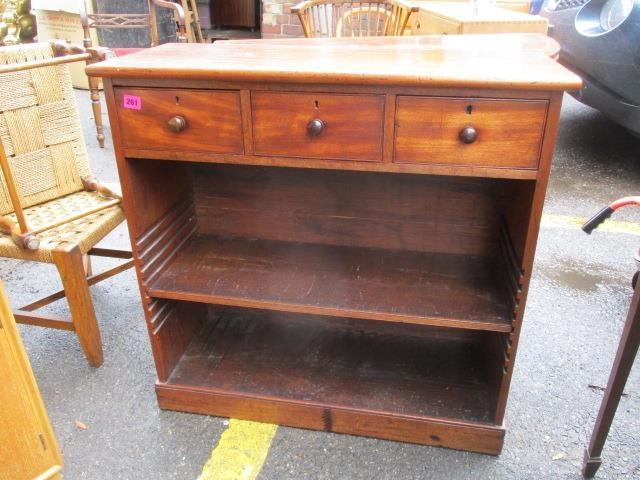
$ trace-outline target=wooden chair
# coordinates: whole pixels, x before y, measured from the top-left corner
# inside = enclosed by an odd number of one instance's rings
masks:
[[[172,9],[176,25],[176,33],[177,41],[181,43],[188,41],[185,20],[185,12],[181,5],[165,0],[147,0],[147,13],[88,13],[84,0],[80,4],[81,10],[80,14],[84,35],[83,46],[90,49],[93,45],[91,38],[90,29],[127,29],[131,28],[140,29],[148,29],[150,33],[150,48],[159,44],[159,38],[157,24],[157,13],[159,8]],[[104,147],[105,138],[100,106],[99,91],[99,79],[90,77],[89,81],[92,104],[97,133],[97,137],[100,147]],[[110,47],[116,56],[121,56],[141,50],[143,48],[118,48]]]
[[[186,34],[188,43],[205,43],[206,39],[203,34],[199,17],[199,13],[197,7],[197,0],[180,0],[184,11]]]
[[[88,13],[86,6],[85,1],[81,1],[81,21],[85,35],[85,42],[90,41],[90,29],[128,29],[132,28],[141,29],[148,29],[150,34],[150,47],[159,45],[159,36],[157,26],[158,9],[163,8],[172,10],[176,24],[176,35],[178,43],[183,43],[187,42],[187,38],[185,20],[185,13],[183,8],[180,4],[165,0],[147,0],[147,13]],[[129,49],[124,49],[112,48],[118,57],[120,53],[127,54]]]
[[[371,2],[356,2],[340,0],[307,0],[297,5],[291,9],[292,13],[297,13],[306,37],[335,37],[398,36],[403,35],[411,13],[418,11],[418,7],[408,5],[398,0],[378,0]]]
[[[16,310],[15,317],[18,322],[48,327],[75,331],[89,363],[97,368],[103,361],[101,339],[89,290],[89,286],[131,267],[131,260],[98,275],[92,275],[88,254],[130,260],[132,252],[94,247],[100,240],[124,220],[120,196],[97,181],[91,174],[68,69],[66,63],[82,60],[95,61],[105,57],[104,49],[70,48],[62,44],[36,43],[0,47],[0,257],[54,263],[59,271],[64,289]],[[54,315],[33,313],[38,309],[66,296],[69,304],[71,320]]]

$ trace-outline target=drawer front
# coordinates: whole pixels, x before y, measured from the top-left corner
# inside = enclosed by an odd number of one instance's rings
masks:
[[[395,163],[470,165],[513,168],[535,169],[538,165],[547,109],[547,101],[467,99],[399,96],[397,100],[394,157]]]
[[[128,148],[204,151],[218,153],[243,153],[242,125],[239,93],[232,91],[222,91],[118,88],[114,90],[123,145]]]
[[[252,92],[252,112],[254,151],[257,155],[364,161],[382,161],[382,152],[384,105],[384,97],[379,95],[301,94],[295,93]]]

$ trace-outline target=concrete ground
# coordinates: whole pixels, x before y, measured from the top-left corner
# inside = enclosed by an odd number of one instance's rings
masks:
[[[533,278],[506,418],[507,432],[503,453],[498,457],[349,436],[280,427],[277,432],[259,478],[266,479],[565,479],[578,478],[583,454],[603,392],[590,386],[605,386],[631,295],[629,281],[635,267],[631,256],[640,244],[638,233],[598,232],[590,236],[556,221],[545,221],[540,236]],[[65,459],[65,479],[195,479],[226,426],[225,419],[158,410],[153,389],[155,372],[133,271],[129,271],[92,288],[105,348],[105,363],[99,370],[88,367],[74,334],[22,325],[20,329]],[[614,198],[640,192],[640,141],[596,112],[566,97],[545,212],[548,220],[556,215],[588,217]],[[599,478],[640,478],[640,368],[633,369],[604,453]],[[15,307],[59,287],[55,267],[0,260],[0,273]],[[93,169],[101,181],[117,181],[112,145],[103,150],[97,148],[86,92],[77,92]],[[616,220],[640,222],[640,209],[617,213]],[[126,231],[122,227],[109,237],[109,244],[127,245]],[[66,312],[63,301],[51,307],[51,311]],[[77,428],[75,420],[85,423],[86,429]]]

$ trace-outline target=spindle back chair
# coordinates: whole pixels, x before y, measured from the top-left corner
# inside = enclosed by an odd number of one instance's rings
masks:
[[[419,8],[408,5],[400,0],[378,0],[367,2],[362,2],[345,0],[307,0],[297,5],[291,9],[292,13],[296,13],[300,20],[305,37],[359,37],[382,36],[399,36],[403,34],[412,12],[416,12]]]

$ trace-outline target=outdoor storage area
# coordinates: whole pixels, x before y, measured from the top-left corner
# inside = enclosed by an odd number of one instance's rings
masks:
[[[599,44],[591,64],[577,38],[565,35],[569,18],[580,19],[580,6],[503,0],[498,6],[475,2],[309,0],[287,8],[276,21],[281,32],[250,32],[264,38],[227,41],[222,29],[214,39],[200,25],[222,5],[191,0],[144,0],[144,6],[98,0],[74,6],[24,2],[2,4],[0,32],[0,269],[0,480],[95,479],[472,479],[591,478],[640,478],[637,351],[640,346],[640,207],[639,184],[640,121],[627,84],[615,81],[637,56],[602,74]],[[601,8],[599,35],[634,35],[636,10],[628,0],[608,0]],[[83,43],[37,38],[39,21],[44,36],[72,35]],[[285,38],[284,23],[299,26],[301,38]],[[255,25],[266,19],[255,2]]]
[[[451,450],[282,427],[278,428],[259,478],[579,478],[579,468],[607,378],[630,299],[630,279],[635,269],[632,258],[640,231],[640,216],[632,210],[620,213],[611,227],[588,237],[579,229],[580,219],[589,216],[611,200],[634,190],[640,180],[635,161],[639,141],[597,113],[567,97],[562,113],[559,136],[544,214],[520,350],[507,413],[508,432],[502,454],[497,458]],[[227,419],[158,410],[154,390],[155,373],[133,270],[98,285],[93,294],[105,348],[105,363],[98,370],[89,367],[73,334],[25,326],[19,327],[65,459],[66,478],[102,479],[106,471],[119,478],[196,478],[228,425]],[[606,459],[599,474],[604,478],[631,478],[640,475],[636,454],[640,424],[637,417],[639,379],[636,367],[629,380],[605,451]],[[53,267],[2,260],[2,275],[12,304],[19,305],[60,288]],[[93,135],[94,127],[84,91],[77,94],[94,172],[107,182],[117,180],[111,144],[100,150]],[[123,226],[108,239],[110,244],[126,247],[128,240]],[[51,312],[65,312],[64,306],[54,305]],[[78,428],[76,419],[88,428]]]

